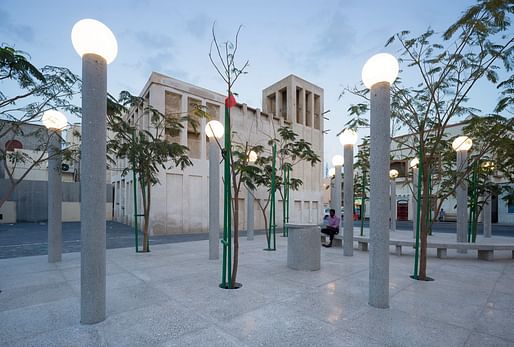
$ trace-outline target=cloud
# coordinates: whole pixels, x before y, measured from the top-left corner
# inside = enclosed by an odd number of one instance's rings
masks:
[[[305,46],[285,51],[285,54],[291,66],[298,66],[308,71],[320,72],[323,66],[328,62],[335,59],[338,60],[348,56],[351,52],[355,45],[356,35],[355,29],[349,25],[348,20],[339,8],[331,14],[326,16],[325,20],[319,21],[320,24],[318,32],[314,34],[310,41],[305,41]]]
[[[151,48],[168,49],[174,46],[174,41],[172,37],[168,35],[159,33],[152,33],[145,31],[138,31],[133,34],[133,36],[140,45],[146,48]]]
[[[201,13],[193,17],[186,21],[186,30],[194,37],[198,39],[203,39],[206,35],[211,24],[212,24],[213,20],[205,14]]]
[[[0,10],[0,32],[6,34],[10,36],[14,39],[20,39],[24,41],[29,43],[34,42],[35,35],[34,30],[32,27],[25,25],[20,25],[12,23],[11,19],[8,13],[4,11]],[[14,44],[12,42],[8,44]]]

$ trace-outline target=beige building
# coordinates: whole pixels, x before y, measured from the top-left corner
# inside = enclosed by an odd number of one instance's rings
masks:
[[[201,119],[199,133],[188,124],[184,124],[184,128],[180,135],[173,138],[168,134],[169,139],[188,146],[193,165],[183,170],[172,167],[159,173],[160,183],[152,189],[151,200],[150,229],[154,234],[204,232],[208,230],[208,139],[204,133],[205,119]],[[321,119],[323,111],[323,89],[293,75],[291,75],[263,90],[262,109],[250,107],[245,104],[238,104],[231,109],[232,130],[236,133],[234,141],[242,143],[259,144],[265,145],[268,139],[281,125],[289,125],[305,140],[311,142],[316,153],[323,157],[323,125]],[[195,104],[204,106],[209,114],[223,123],[225,95],[157,73],[152,73],[141,94],[153,107],[166,114],[188,114],[192,117]],[[322,217],[322,163],[314,167],[301,163],[294,167],[292,176],[302,179],[304,183],[300,191],[290,193],[290,221],[318,223]],[[121,176],[121,172],[127,165],[126,160],[119,160],[113,172],[112,180],[114,187],[114,219],[127,224],[132,224],[134,219],[134,201],[132,175]],[[246,192],[240,195],[240,228],[244,229],[246,224]],[[145,129],[150,127],[149,119],[138,117],[138,110],[134,109],[128,116],[132,119],[139,119],[138,126]],[[254,210],[255,228],[264,228],[263,218],[256,202]],[[276,215],[279,226],[282,219],[282,201],[278,200]],[[264,191],[258,191],[256,199],[265,199]],[[141,206],[140,192],[138,195],[138,206]]]

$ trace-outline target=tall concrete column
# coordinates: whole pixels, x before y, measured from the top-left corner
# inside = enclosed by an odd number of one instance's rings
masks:
[[[354,196],[353,183],[353,145],[347,143],[344,147],[344,228],[343,235],[344,243],[343,254],[346,256],[353,256],[353,200]]]
[[[333,207],[335,210],[336,216],[340,218],[340,212],[342,203],[341,202],[341,177],[342,169],[341,165],[335,165],[334,190],[334,202]]]
[[[220,225],[219,217],[220,211],[220,172],[219,168],[220,156],[218,147],[215,139],[211,137],[209,144],[209,260],[219,259]]]
[[[84,54],[82,58],[82,133],[81,156],[81,203],[80,207],[81,223],[81,324],[92,324],[103,321],[106,316],[106,136],[107,82],[107,66],[106,61],[103,57],[93,54]]]
[[[412,206],[413,210],[412,210],[413,232],[413,238],[417,237],[416,236],[417,214],[417,206],[418,202],[417,202],[418,180],[418,167],[416,166],[412,168],[413,176],[412,180],[413,188]]]
[[[486,193],[488,195],[486,195],[482,213],[483,213],[483,233],[484,237],[489,238],[492,236],[492,226],[491,205],[491,195]]]
[[[390,182],[390,230],[392,231],[396,231],[396,209],[397,205],[396,198],[396,184],[395,179],[391,179]]]
[[[253,240],[254,238],[254,197],[252,193],[248,190],[247,193],[247,240]]]
[[[62,187],[61,164],[61,159],[60,150],[61,144],[59,131],[49,130],[50,141],[48,150],[48,154],[50,158],[48,161],[48,263],[60,262],[62,255]]]
[[[457,213],[457,242],[467,242],[468,215],[467,206],[468,189],[468,185],[465,179],[462,179],[460,184],[456,187]],[[462,173],[466,171],[467,167],[467,150],[461,150],[456,152],[457,156],[457,172]],[[458,250],[459,253],[465,253],[465,250]]]
[[[369,264],[369,304],[374,307],[381,308],[389,308],[389,207],[387,203],[389,196],[389,187],[386,183],[389,177],[390,133],[390,84],[386,82],[380,82],[373,85],[370,90],[370,176],[371,180],[370,191],[370,241]]]

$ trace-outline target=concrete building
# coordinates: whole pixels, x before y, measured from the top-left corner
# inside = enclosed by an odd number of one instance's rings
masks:
[[[34,161],[41,161],[41,163],[33,167],[23,179],[10,198],[0,208],[0,223],[33,222],[42,222],[47,220],[48,188],[48,163],[45,159],[47,155],[40,143],[44,143],[47,136],[47,130],[44,126],[36,124],[22,124],[22,135],[8,134],[0,139],[0,146],[6,149],[7,153],[18,153],[29,159],[24,162],[18,162],[15,167],[9,161],[5,169],[4,163],[0,161],[0,195],[5,194],[11,185],[6,170],[12,172],[13,179],[18,180],[25,174]],[[62,206],[62,222],[80,221],[80,168],[78,160],[68,161],[64,160],[62,164],[63,199]],[[72,125],[63,134],[66,145],[78,147],[80,143],[80,125]],[[109,182],[106,188],[106,208],[108,220],[112,215],[112,189]],[[10,125],[3,121],[2,125],[6,130]],[[106,175],[110,182],[109,170]]]
[[[207,146],[209,141],[204,132],[205,119],[200,119],[200,129],[196,130],[189,124],[184,124],[184,128],[178,136],[173,137],[167,132],[166,136],[169,140],[188,146],[193,166],[182,170],[172,167],[159,173],[159,184],[152,189],[151,196],[150,231],[155,234],[206,232],[208,227],[208,153]],[[288,125],[305,140],[311,142],[315,151],[322,157],[323,153],[323,124],[321,118],[323,111],[323,89],[296,76],[291,75],[263,90],[262,110],[243,104],[238,104],[231,109],[231,123],[235,142],[266,145],[269,138],[281,125]],[[223,123],[225,95],[154,72],[150,77],[140,94],[152,106],[164,114],[187,114],[193,118],[195,105],[202,105],[209,114]],[[290,193],[290,221],[318,223],[322,217],[322,163],[314,167],[301,163],[294,167],[292,177],[301,178],[304,183],[300,191]],[[122,176],[121,171],[128,166],[126,160],[119,160],[113,171],[112,182],[114,186],[114,219],[123,223],[132,224],[134,219],[134,194],[132,175]],[[240,229],[244,229],[246,224],[246,192],[243,191],[239,198]],[[140,128],[149,129],[150,123],[148,118],[137,116],[140,110],[134,109],[126,117],[139,120],[137,124]],[[264,221],[256,200],[254,207],[255,228],[264,228]],[[282,200],[277,202],[277,224],[282,218]],[[264,191],[258,191],[256,199],[263,199],[267,196]],[[137,193],[137,205],[141,206],[141,194]]]

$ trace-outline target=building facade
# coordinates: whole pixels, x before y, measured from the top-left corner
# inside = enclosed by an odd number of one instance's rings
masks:
[[[181,170],[170,165],[168,169],[159,171],[159,184],[153,187],[151,193],[150,232],[156,234],[206,232],[208,228],[208,139],[204,130],[206,122],[205,118],[199,118],[200,128],[195,129],[185,121],[183,130],[178,135],[165,133],[167,140],[188,146],[190,158],[194,165]],[[323,125],[321,120],[323,109],[323,89],[292,75],[263,90],[262,110],[243,104],[238,104],[231,109],[231,125],[235,142],[266,145],[270,136],[274,136],[279,127],[285,125],[290,126],[302,138],[311,143],[315,152],[322,157],[323,153]],[[196,105],[201,105],[211,117],[223,123],[225,95],[154,72],[150,77],[140,94],[150,105],[166,115],[187,115],[193,118]],[[290,221],[318,223],[322,217],[322,186],[321,179],[322,167],[321,162],[314,167],[301,163],[293,168],[292,177],[300,178],[304,183],[299,191],[291,192],[290,201]],[[114,220],[131,225],[134,221],[134,205],[141,206],[141,196],[138,186],[135,200],[132,175],[121,176],[121,172],[128,166],[126,160],[118,160],[111,179],[114,187]],[[246,204],[247,194],[243,191],[239,197],[239,229],[246,229]],[[151,126],[149,119],[137,115],[140,110],[134,109],[126,116],[137,121],[137,127],[148,130]],[[255,228],[264,228],[264,219],[256,201],[254,207]],[[282,218],[282,201],[278,200],[276,214],[278,223]],[[264,199],[268,196],[262,189],[256,192],[256,200]],[[220,183],[220,198],[222,188]]]

